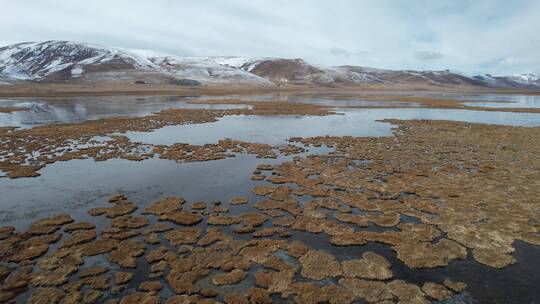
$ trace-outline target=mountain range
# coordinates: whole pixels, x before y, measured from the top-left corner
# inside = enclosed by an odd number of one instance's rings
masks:
[[[85,43],[65,41],[46,41],[21,43],[0,47],[0,84],[9,85],[32,82],[49,83],[82,83],[117,82],[141,84],[167,84],[188,86],[211,85],[292,86],[296,85],[337,87],[341,86],[382,85],[390,86],[413,85],[444,87],[522,88],[535,89],[540,88],[540,76],[531,74],[496,76],[488,74],[475,76],[468,76],[447,70],[437,71],[392,70],[353,66],[335,66],[329,67],[311,64],[301,59],[272,58],[268,57],[253,58],[239,57],[183,57],[147,50],[115,48]]]

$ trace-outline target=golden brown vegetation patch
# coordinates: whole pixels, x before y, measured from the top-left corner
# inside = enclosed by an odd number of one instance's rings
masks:
[[[0,113],[9,113],[21,111],[28,111],[28,108],[20,107],[0,107]]]
[[[185,200],[177,197],[164,198],[141,207],[121,195],[112,197],[106,207],[93,208],[88,212],[106,226],[96,225],[93,221],[76,222],[66,214],[37,221],[22,233],[11,227],[0,228],[0,278],[0,300],[10,301],[22,293],[28,293],[32,302],[69,300],[95,302],[107,297],[124,303],[158,303],[161,299],[160,290],[166,289],[176,293],[166,303],[194,303],[202,301],[223,301],[227,303],[270,303],[273,296],[299,303],[350,303],[359,300],[375,303],[384,301],[422,303],[447,299],[467,288],[465,283],[451,281],[412,283],[392,273],[392,259],[375,252],[361,250],[364,244],[376,241],[396,251],[396,257],[409,268],[444,267],[451,261],[470,258],[494,268],[500,268],[516,262],[512,254],[515,239],[539,246],[538,199],[540,195],[540,128],[524,128],[437,121],[392,121],[397,127],[395,137],[366,138],[336,137],[294,138],[298,144],[332,146],[336,150],[329,154],[298,157],[278,165],[262,165],[258,168],[280,178],[259,181],[252,191],[260,200],[252,202],[242,196],[234,197],[228,206],[216,206],[229,212],[204,213],[206,205],[196,201],[186,204],[196,211],[184,210]],[[358,257],[339,259],[330,252],[300,241],[295,232],[327,235],[330,243],[339,246],[357,246]],[[100,265],[89,265],[85,257],[102,255]],[[133,277],[140,270],[143,281]],[[255,207],[249,212],[234,209]],[[240,288],[227,289],[229,285]]]

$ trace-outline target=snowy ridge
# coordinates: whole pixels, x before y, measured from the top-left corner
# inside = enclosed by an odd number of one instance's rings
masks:
[[[540,88],[540,75],[530,74],[523,74],[504,76],[496,76],[490,74],[486,74],[472,77],[483,82],[488,86],[492,87],[511,88]]]
[[[247,57],[239,57],[228,56],[224,57],[206,57],[205,59],[212,61],[220,65],[236,68],[240,68],[248,72],[249,72],[258,64],[263,61],[268,60],[273,60],[276,58],[264,57],[255,58]]]
[[[507,76],[507,78],[520,83],[527,84],[540,85],[540,75],[530,74],[516,74],[518,75],[513,75]]]
[[[540,88],[540,75],[527,74],[504,76],[482,75],[471,77],[450,70],[434,71],[392,70],[355,66],[344,66],[328,67],[310,64],[299,58],[294,59],[263,57],[183,57],[150,50],[115,48],[86,43],[63,41],[47,41],[15,44],[0,48],[0,85],[24,82],[90,82],[119,81],[137,83],[149,83],[191,85],[231,84],[265,86],[283,85],[338,86],[361,84],[455,86],[472,86],[514,88]]]
[[[178,80],[188,78],[206,84],[235,82],[243,84],[266,85],[274,85],[267,80],[242,69],[221,64],[207,58],[181,57],[148,50],[114,48],[84,43],[78,43],[66,41],[48,41],[39,43],[23,43],[0,48],[0,81],[6,82],[27,81],[65,81],[80,78],[87,80],[95,80],[106,79],[104,75],[113,74],[120,78],[133,78],[149,76],[162,82]],[[103,76],[91,78],[94,75]]]
[[[11,46],[0,48],[0,64],[6,68],[2,69],[2,74],[10,76],[15,70],[21,79],[38,79],[52,74],[65,69],[70,69],[76,67],[80,69],[85,66],[117,59],[125,60],[127,62],[131,62],[136,68],[153,68],[157,67],[146,57],[140,56],[136,53],[129,53],[122,49],[106,48],[95,45],[62,41],[49,41],[40,43],[23,43]]]

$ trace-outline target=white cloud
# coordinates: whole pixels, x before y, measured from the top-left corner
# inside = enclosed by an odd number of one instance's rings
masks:
[[[0,0],[3,15],[0,19],[0,44],[52,39],[85,41],[123,47],[154,49],[181,55],[219,55],[301,57],[311,62],[330,65],[351,64],[400,69],[451,69],[471,73],[483,72],[504,73],[533,72],[540,66],[540,60],[537,51],[540,46],[537,31],[540,26],[540,1],[530,0],[503,1],[499,0],[458,1],[450,0],[431,1],[427,0],[409,1],[299,0],[295,1],[275,0],[208,0],[204,1],[188,0],[181,1],[165,0],[118,0],[114,1],[32,0],[22,1]],[[529,58],[527,62],[517,61],[512,64],[502,64],[501,60],[512,57]]]

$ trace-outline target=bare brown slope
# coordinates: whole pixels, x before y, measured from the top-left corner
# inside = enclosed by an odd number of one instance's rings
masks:
[[[257,64],[250,72],[259,76],[267,79],[275,83],[302,83],[307,79],[323,73],[324,71],[306,63],[301,59],[275,59],[273,60],[267,60]]]

